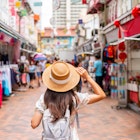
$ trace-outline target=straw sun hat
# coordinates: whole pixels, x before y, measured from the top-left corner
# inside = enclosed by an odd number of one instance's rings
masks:
[[[54,63],[44,70],[42,77],[43,81],[43,82],[47,87],[48,89],[58,92],[65,92],[70,90],[74,88],[78,83],[80,79],[80,76],[75,69],[75,67],[70,64],[64,62],[58,61]]]

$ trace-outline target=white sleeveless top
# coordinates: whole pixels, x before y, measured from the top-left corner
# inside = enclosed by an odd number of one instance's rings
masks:
[[[89,94],[87,93],[82,93],[76,92],[77,95],[80,101],[78,104],[78,105],[77,109],[81,108],[83,106],[87,105],[89,101]],[[39,99],[36,103],[36,108],[34,108],[43,114],[46,109],[46,107],[44,103],[44,94],[42,94]],[[72,140],[79,140],[75,125],[74,121],[75,123],[75,115],[77,115],[73,113],[71,116],[71,123],[73,138]]]

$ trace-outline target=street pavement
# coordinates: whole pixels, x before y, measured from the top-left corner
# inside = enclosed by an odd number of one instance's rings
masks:
[[[108,97],[103,100],[94,104],[84,107],[79,110],[79,114],[80,128],[78,128],[78,132],[79,134],[80,140],[140,140],[140,114],[137,113],[128,108],[122,109],[117,110],[114,106],[114,108],[110,107],[113,106],[117,105],[117,100],[114,100],[109,97]],[[1,109],[0,110],[0,140],[40,140],[41,138],[41,133],[42,129],[41,125],[37,128],[36,129],[32,129],[30,125],[31,118],[33,114],[34,110],[35,103],[42,93],[44,93],[46,89],[44,85],[40,86],[42,87],[27,90],[26,92],[13,92],[13,94],[5,101],[3,101],[3,105]],[[84,86],[83,91],[84,92],[89,92],[88,88]]]

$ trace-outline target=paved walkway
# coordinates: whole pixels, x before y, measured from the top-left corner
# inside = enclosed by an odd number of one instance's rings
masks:
[[[84,107],[79,112],[80,125],[80,129],[78,129],[80,140],[140,140],[140,115],[134,112],[129,109],[119,109],[121,110],[112,109],[111,106],[117,104],[116,100],[112,100],[109,97],[97,103],[88,106],[88,108]],[[34,111],[34,106],[36,101],[39,97],[41,94],[45,92],[45,88],[43,85],[41,88],[29,89],[28,91],[24,92],[18,92],[9,97],[8,100],[3,102],[3,106],[0,110],[0,140],[40,140],[41,132],[42,129],[40,124],[39,128],[33,129],[30,126],[30,121]],[[84,91],[87,91],[89,89],[84,88]]]

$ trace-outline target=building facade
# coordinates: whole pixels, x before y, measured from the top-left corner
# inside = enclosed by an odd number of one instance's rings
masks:
[[[91,5],[89,9],[88,7],[88,14],[94,14],[98,13],[98,14],[100,18],[100,28],[103,28],[102,29],[106,43],[104,46],[103,61],[107,68],[111,67],[112,71],[108,69],[110,73],[110,80],[106,81],[106,83],[110,83],[110,93],[112,98],[114,98],[118,99],[118,106],[116,107],[124,107],[128,106],[136,111],[139,111],[140,107],[140,84],[139,80],[140,66],[139,67],[138,63],[140,60],[140,28],[139,24],[140,20],[140,0],[108,0],[104,1],[100,0],[91,0]],[[122,81],[123,78],[123,83]]]
[[[58,10],[53,10],[53,17],[52,17],[54,21],[54,23],[53,27],[56,28],[65,28],[69,29],[69,28],[74,26],[77,25],[78,21],[81,11],[81,9],[86,8],[87,8],[87,5],[82,4],[81,2],[71,3],[71,0],[61,0],[60,3],[60,8],[56,9]]]

